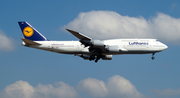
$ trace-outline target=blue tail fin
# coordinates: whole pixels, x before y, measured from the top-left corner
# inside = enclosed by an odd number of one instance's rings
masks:
[[[30,40],[33,41],[47,41],[47,39],[40,33],[27,22],[18,22],[23,34],[25,38]]]

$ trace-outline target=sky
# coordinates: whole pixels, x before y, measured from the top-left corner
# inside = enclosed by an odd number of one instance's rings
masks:
[[[180,1],[178,0],[98,0],[55,0],[51,1],[43,0],[1,0],[0,3],[0,98],[110,98],[179,98],[180,96],[180,66],[179,68],[180,48]],[[94,39],[132,38],[154,38],[159,40],[168,46],[168,49],[162,52],[155,54],[156,60],[151,60],[152,54],[138,55],[115,55],[111,61],[99,60],[98,63],[92,62],[75,56],[55,53],[25,47],[21,45],[23,36],[17,21],[27,21],[47,38],[50,40],[61,40],[65,41],[78,40],[77,38],[65,30],[65,28],[77,31]]]

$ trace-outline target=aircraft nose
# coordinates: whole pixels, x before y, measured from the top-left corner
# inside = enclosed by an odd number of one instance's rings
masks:
[[[163,48],[165,49],[162,50],[165,50],[169,47],[167,45],[163,44]]]
[[[169,46],[165,45],[165,49],[169,48],[167,47]]]

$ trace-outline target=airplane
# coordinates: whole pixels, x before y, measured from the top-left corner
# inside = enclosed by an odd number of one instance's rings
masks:
[[[75,31],[69,29],[65,29],[68,31],[80,40],[78,41],[53,41],[49,40],[39,32],[27,22],[25,21],[20,21],[22,22],[18,22],[24,36],[24,38],[21,38],[23,42],[22,43],[23,46],[39,49],[53,52],[65,54],[72,54],[76,56],[82,57],[83,59],[93,61],[98,62],[99,59],[106,60],[112,60],[112,55],[129,54],[152,54],[152,58],[153,60],[155,59],[154,54],[158,52],[160,52],[167,49],[169,47],[156,39],[136,39],[138,38],[130,39],[117,39],[103,40],[99,40],[93,39],[87,36]]]

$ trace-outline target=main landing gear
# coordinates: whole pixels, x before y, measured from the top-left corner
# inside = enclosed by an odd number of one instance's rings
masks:
[[[91,55],[89,59],[91,62],[91,60],[95,60],[96,64],[98,61],[101,57],[102,56],[96,55],[98,56],[92,55]]]
[[[95,55],[91,55],[89,59],[90,61],[95,59]]]
[[[98,54],[97,56],[95,61],[97,64],[98,60],[101,58]]]
[[[153,53],[151,59],[154,60],[155,59],[154,54],[156,53]]]

